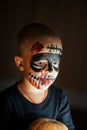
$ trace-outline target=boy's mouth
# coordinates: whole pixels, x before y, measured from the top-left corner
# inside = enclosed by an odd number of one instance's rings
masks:
[[[41,77],[33,75],[34,74],[28,73],[30,78],[30,81],[32,81],[32,83],[37,82],[35,83],[45,87],[46,86],[50,85],[55,79],[53,76],[41,76]],[[33,83],[33,85],[34,85],[34,84]]]
[[[48,85],[53,81],[49,78],[41,78],[40,80],[42,85]]]

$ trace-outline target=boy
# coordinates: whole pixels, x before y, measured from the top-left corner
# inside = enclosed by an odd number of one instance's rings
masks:
[[[19,70],[23,72],[23,79],[12,86],[8,88],[3,92],[1,93],[0,104],[0,130],[6,130],[4,129],[15,130],[27,130],[27,129],[29,125],[32,121],[41,117],[50,118],[61,121],[63,123],[70,129],[68,130],[74,130],[74,126],[72,122],[69,105],[67,97],[62,89],[55,87],[52,85],[56,78],[59,72],[59,66],[62,53],[62,45],[61,41],[57,35],[47,26],[43,24],[39,23],[34,23],[27,25],[22,29],[20,31],[17,38],[18,50],[18,55],[14,57],[16,65]]]

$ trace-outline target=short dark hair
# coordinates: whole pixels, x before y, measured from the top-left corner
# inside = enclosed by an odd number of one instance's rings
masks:
[[[27,39],[35,37],[44,36],[57,36],[55,32],[50,28],[46,25],[42,23],[32,23],[27,25],[26,25],[20,30],[18,35],[17,38],[18,43],[25,41]]]
[[[23,27],[19,32],[17,38],[18,50],[19,56],[21,52],[21,47],[23,50],[23,46],[21,45],[24,45],[25,41],[31,39],[38,38],[42,36],[46,36],[50,37],[48,36],[53,37],[57,37],[58,38],[57,34],[53,31],[54,30],[49,27],[47,27],[49,26],[42,23],[30,23],[32,24],[28,24]]]

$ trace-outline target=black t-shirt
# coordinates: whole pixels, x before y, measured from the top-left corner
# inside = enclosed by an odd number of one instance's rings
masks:
[[[35,104],[28,101],[21,93],[18,89],[17,87],[17,83],[3,91],[0,95],[0,130],[27,130],[28,127],[31,122],[36,119],[42,117],[50,118],[61,121],[63,123],[70,129],[68,130],[74,130],[74,126],[72,120],[70,110],[68,99],[64,91],[61,89],[52,85],[52,86],[49,87],[48,94],[46,98],[43,102],[39,104]]]

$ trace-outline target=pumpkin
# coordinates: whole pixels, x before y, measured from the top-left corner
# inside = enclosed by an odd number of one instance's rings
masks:
[[[53,119],[45,118],[40,118],[32,122],[30,126],[29,125],[28,130],[68,130],[68,129],[64,124],[59,121]]]

